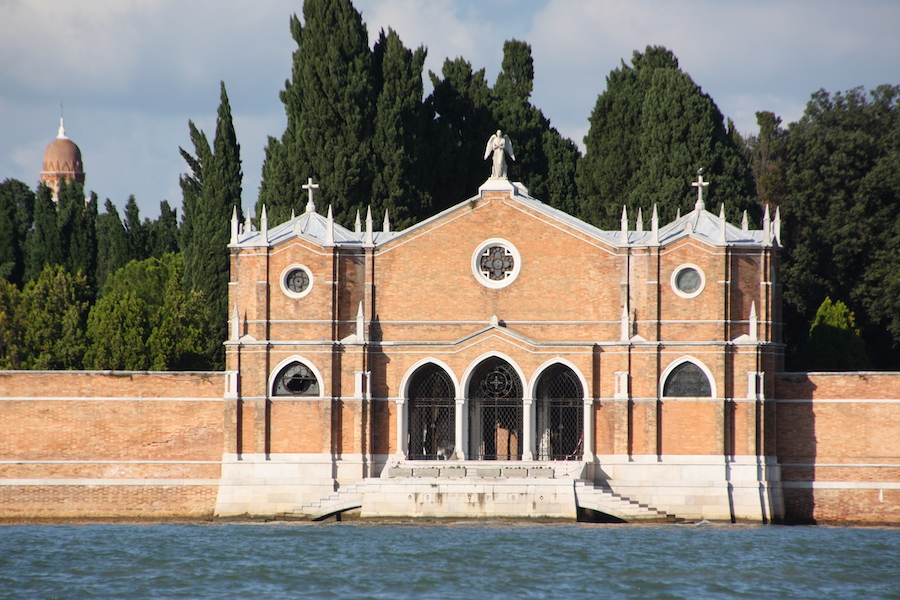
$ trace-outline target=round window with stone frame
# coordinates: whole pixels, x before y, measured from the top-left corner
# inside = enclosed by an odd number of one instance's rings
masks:
[[[518,276],[521,269],[522,261],[518,251],[515,246],[506,240],[495,238],[486,241],[479,245],[472,257],[472,271],[474,276],[482,285],[494,289],[500,289],[512,283]]]
[[[699,295],[705,287],[705,277],[702,270],[694,264],[685,264],[677,268],[672,274],[671,283],[673,289],[678,296],[685,298],[693,298]]]
[[[314,279],[311,271],[305,265],[291,265],[282,272],[280,284],[283,292],[290,297],[296,299],[302,298],[309,294],[313,287]]]

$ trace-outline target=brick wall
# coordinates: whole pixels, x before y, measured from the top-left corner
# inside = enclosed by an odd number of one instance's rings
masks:
[[[776,375],[777,415],[777,455],[782,467],[787,519],[798,522],[849,522],[900,523],[900,373],[785,373]]]
[[[83,518],[203,518],[213,515],[224,447],[223,408],[224,373],[0,372],[0,519]]]

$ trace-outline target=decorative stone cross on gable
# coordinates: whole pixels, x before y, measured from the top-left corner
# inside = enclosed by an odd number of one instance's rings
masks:
[[[705,210],[705,204],[703,198],[703,188],[709,186],[709,182],[703,181],[702,170],[701,168],[698,172],[698,180],[690,185],[698,188],[698,199],[695,205],[695,210]]]
[[[309,176],[307,183],[301,186],[302,188],[308,190],[308,202],[306,208],[306,212],[316,212],[316,208],[314,202],[314,190],[320,188],[319,184],[314,184],[313,179]]]

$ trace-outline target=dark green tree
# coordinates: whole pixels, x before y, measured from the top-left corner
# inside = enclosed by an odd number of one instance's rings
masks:
[[[84,357],[85,367],[89,369],[146,370],[149,366],[148,354],[145,345],[149,327],[146,303],[132,292],[124,292],[117,290],[106,294],[91,308],[86,328],[86,335],[89,345]]]
[[[332,204],[337,221],[348,224],[354,219],[356,210],[367,205],[371,200],[374,165],[372,147],[376,95],[373,83],[372,56],[368,43],[368,35],[360,14],[348,0],[305,0],[303,8],[303,23],[294,15],[291,20],[290,29],[298,48],[294,53],[292,75],[281,94],[287,115],[287,127],[281,139],[270,138],[263,167],[263,174],[256,214],[266,205],[270,219],[280,222],[288,218],[292,209],[302,212],[306,196],[302,187],[310,176],[321,184],[319,206]]]
[[[25,342],[24,340],[26,325],[23,309],[22,293],[16,285],[0,277],[0,369],[22,369],[26,357]]]
[[[169,203],[165,200],[160,203],[160,215],[157,220],[148,223],[148,252],[150,257],[160,258],[165,254],[179,251],[179,236],[177,216],[177,211],[170,207]]]
[[[492,110],[499,129],[510,136],[513,142],[516,159],[510,166],[510,178],[522,181],[533,195],[553,206],[574,214],[577,209],[577,200],[575,184],[575,172],[580,154],[574,142],[562,137],[540,110],[529,102],[533,88],[534,70],[530,44],[516,40],[510,40],[504,43],[502,69],[492,90],[493,101]],[[486,174],[487,168],[482,160],[481,166]],[[483,159],[483,153],[472,158]]]
[[[726,203],[728,219],[738,220],[743,210],[750,210],[754,218],[759,216],[751,172],[740,148],[725,126],[723,117],[711,98],[679,67],[675,55],[663,47],[647,47],[645,53],[634,52],[631,68],[624,64],[607,78],[607,90],[600,95],[590,120],[591,127],[585,139],[586,155],[579,166],[578,185],[583,201],[582,216],[595,224],[608,228],[616,228],[623,203],[633,210],[640,206],[648,208],[657,202],[662,220],[673,219],[678,209],[684,212],[693,209],[697,193],[689,184],[695,172],[702,167],[710,184],[708,195],[714,203]]]
[[[373,51],[373,71],[377,95],[372,147],[375,163],[372,191],[372,207],[376,218],[382,218],[384,211],[388,211],[393,224],[399,229],[413,224],[426,215],[431,207],[431,195],[427,189],[428,151],[427,139],[429,120],[422,101],[423,93],[422,75],[426,52],[423,46],[414,51],[405,48],[396,32],[389,30],[387,34],[382,31]]]
[[[59,185],[56,212],[61,254],[61,263],[70,274],[84,274],[92,291],[96,284],[95,280],[98,248],[96,232],[97,214],[96,195],[86,202],[83,185],[74,181],[62,180]]]
[[[52,189],[43,184],[39,187],[35,197],[33,217],[33,224],[26,237],[25,270],[25,281],[34,281],[40,276],[46,265],[63,265],[64,257],[57,221],[57,211]]]
[[[435,213],[474,195],[490,173],[490,168],[485,166],[483,158],[486,142],[499,127],[492,109],[493,98],[483,69],[473,72],[471,64],[460,57],[454,60],[444,60],[440,79],[434,72],[429,73],[433,86],[433,92],[426,101],[427,108],[435,114],[435,124],[436,132],[432,138],[435,164],[441,167],[433,173]],[[513,138],[514,150],[517,142]]]
[[[149,256],[149,224],[141,221],[140,210],[134,195],[130,195],[126,204],[124,213],[125,217],[123,223],[126,232],[126,236],[129,260],[143,260]]]
[[[193,157],[181,150],[193,172],[192,176],[182,177],[182,188],[185,194],[184,211],[185,227],[183,243],[185,251],[184,283],[186,292],[196,291],[202,293],[209,305],[209,322],[207,328],[210,334],[206,351],[213,365],[221,368],[224,364],[224,350],[222,343],[226,337],[228,305],[229,257],[227,246],[230,240],[230,223],[233,211],[237,210],[238,218],[242,218],[241,201],[241,173],[240,151],[233,125],[230,106],[224,84],[222,83],[215,138],[210,152],[204,135],[190,123],[192,136],[197,154]]]
[[[811,322],[822,297],[844,297],[857,317],[857,322],[878,368],[897,367],[900,362],[896,345],[900,338],[890,334],[891,325],[897,318],[897,303],[885,299],[882,281],[890,282],[897,263],[895,223],[900,215],[900,186],[895,173],[900,135],[900,86],[882,86],[869,93],[860,88],[833,95],[823,90],[814,93],[800,121],[789,126],[787,136],[787,194],[782,205],[784,250],[782,275],[784,283],[785,315],[785,337],[792,347],[798,347],[805,336],[804,324]]]
[[[761,206],[769,206],[772,210],[782,204],[787,192],[786,168],[787,132],[781,125],[781,118],[770,112],[762,111],[756,113],[759,135],[751,136],[747,141],[747,155],[753,171],[758,201]]]
[[[25,240],[32,223],[35,193],[19,180],[7,179],[0,186],[0,277],[21,286],[25,271]]]
[[[86,348],[85,329],[89,308],[90,292],[86,277],[82,274],[70,275],[61,265],[48,263],[36,280],[28,283],[24,288],[22,297],[24,321],[27,325],[24,335],[23,367],[40,370],[81,369]]]
[[[105,203],[104,212],[97,216],[97,260],[96,283],[98,293],[102,293],[108,277],[126,264],[131,260],[128,243],[127,234],[117,210],[108,198]]]

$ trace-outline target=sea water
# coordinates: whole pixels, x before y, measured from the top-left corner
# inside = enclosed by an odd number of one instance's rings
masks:
[[[343,521],[326,523],[10,525],[0,526],[0,598],[45,599],[147,598],[262,599],[331,598],[378,599],[581,598],[712,599],[735,598],[900,598],[900,529],[762,526],[712,524],[632,525],[512,523],[495,522],[375,523]]]

